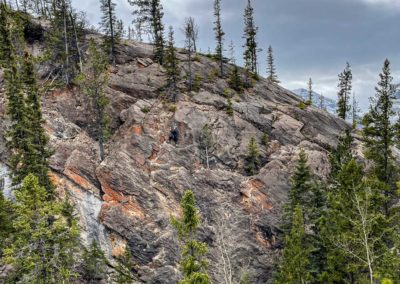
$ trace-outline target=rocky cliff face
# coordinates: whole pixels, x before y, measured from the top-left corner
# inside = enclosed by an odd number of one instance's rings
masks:
[[[43,111],[47,122],[46,127],[55,153],[51,160],[52,176],[61,196],[67,195],[75,205],[80,218],[83,240],[87,243],[96,238],[109,255],[119,255],[125,248],[130,249],[137,265],[137,283],[175,283],[179,277],[179,245],[175,232],[169,224],[170,216],[179,215],[179,201],[185,189],[192,189],[196,195],[203,221],[200,236],[209,246],[210,271],[215,283],[222,283],[223,263],[229,258],[235,277],[239,277],[242,270],[247,270],[251,276],[251,283],[265,283],[269,281],[273,267],[272,263],[279,245],[276,240],[283,205],[286,201],[290,175],[301,147],[307,151],[312,169],[322,179],[330,172],[326,147],[335,145],[337,136],[348,126],[344,121],[314,107],[302,110],[297,106],[301,99],[285,89],[260,79],[251,90],[239,95],[230,90],[226,81],[212,75],[218,64],[208,58],[199,56],[194,65],[195,72],[203,78],[200,92],[187,93],[182,80],[177,103],[171,104],[159,90],[165,83],[164,69],[152,61],[152,47],[141,43],[127,42],[118,47],[117,66],[110,69],[111,79],[107,91],[111,104],[108,111],[112,119],[112,137],[107,143],[105,160],[100,163],[98,146],[93,137],[93,112],[88,100],[77,88],[56,90],[43,96]],[[268,146],[260,146],[262,168],[256,176],[246,176],[244,168],[247,146],[252,136],[260,141],[264,132],[271,138]],[[211,126],[213,144],[210,150],[210,170],[204,165],[204,153],[199,147],[199,138],[204,124]],[[223,96],[227,89],[233,94],[233,117],[226,114],[227,99]],[[168,139],[172,125],[177,125],[181,138],[176,144]],[[4,97],[1,97],[0,130],[3,137],[7,122],[4,118]],[[186,68],[185,55],[182,51],[179,55],[183,76]],[[8,157],[1,139],[1,158],[4,163]]]

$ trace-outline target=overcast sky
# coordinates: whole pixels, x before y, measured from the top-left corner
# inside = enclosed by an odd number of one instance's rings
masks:
[[[336,98],[337,74],[343,70],[347,60],[353,66],[354,90],[363,108],[368,104],[368,98],[374,95],[374,89],[385,57],[391,61],[395,82],[400,82],[400,0],[252,0],[256,22],[259,29],[258,37],[259,45],[264,51],[259,54],[260,72],[264,77],[267,45],[273,46],[278,74],[284,87],[289,89],[304,88],[310,76],[315,83],[315,91],[331,98]],[[213,30],[213,0],[161,0],[165,14],[165,26],[173,25],[175,29],[177,45],[183,46],[183,37],[180,30],[185,17],[194,16],[200,27],[200,36],[199,45],[203,51],[215,48]],[[226,47],[232,39],[236,47],[236,55],[241,64],[242,52],[243,11],[248,0],[222,0],[223,26],[226,33]],[[85,11],[91,24],[97,25],[100,19],[99,0],[72,0],[75,8]],[[127,0],[115,0],[117,7],[117,17],[123,20],[126,26],[132,22],[132,9]]]

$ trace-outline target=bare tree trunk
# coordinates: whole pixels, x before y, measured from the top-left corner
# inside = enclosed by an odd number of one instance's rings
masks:
[[[67,17],[66,12],[67,14],[67,9],[65,1],[63,3],[63,10],[64,30],[64,41],[65,45],[66,61],[65,63],[66,67],[66,84],[69,85],[69,64],[70,66],[69,59],[69,46],[68,42],[67,23]]]
[[[81,74],[83,71],[83,65],[81,51],[79,44],[79,41],[76,28],[76,24],[72,14],[72,11],[70,11],[70,17],[74,30],[75,42],[78,54],[79,66]]]

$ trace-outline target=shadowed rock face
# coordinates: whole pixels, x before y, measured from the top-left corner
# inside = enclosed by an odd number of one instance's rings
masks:
[[[249,271],[252,283],[265,283],[270,281],[276,251],[279,246],[276,240],[283,205],[287,198],[290,175],[301,147],[307,151],[310,164],[318,177],[325,178],[330,171],[326,147],[336,145],[336,137],[348,126],[344,121],[314,107],[301,110],[297,106],[301,100],[291,92],[262,80],[256,82],[254,87],[243,94],[236,94],[231,90],[234,113],[233,117],[226,115],[227,99],[222,95],[228,87],[226,81],[209,75],[218,67],[216,62],[201,56],[194,66],[195,72],[202,77],[202,87],[199,92],[185,93],[182,80],[175,112],[160,90],[165,81],[163,68],[152,62],[152,46],[133,42],[127,42],[118,49],[117,66],[110,69],[111,77],[107,93],[111,102],[108,111],[112,119],[111,127],[113,134],[106,146],[106,158],[101,163],[93,125],[95,120],[89,100],[76,88],[56,91],[42,98],[47,130],[55,153],[51,160],[54,181],[59,186],[60,196],[68,195],[75,204],[80,216],[83,240],[87,243],[93,238],[98,239],[109,256],[121,254],[126,247],[130,249],[137,265],[138,283],[176,283],[179,278],[179,243],[174,230],[169,224],[169,218],[180,214],[179,201],[184,191],[190,188],[196,195],[203,222],[199,237],[209,245],[210,272],[216,283],[222,283],[223,257],[230,259],[235,279],[239,278],[242,270]],[[268,146],[260,145],[262,167],[257,175],[248,177],[244,170],[247,147],[252,136],[260,143],[263,133],[267,133],[270,141]],[[212,146],[210,150],[210,170],[205,167],[205,154],[199,147],[200,131],[206,123],[212,131]],[[172,125],[178,126],[180,137],[178,143],[169,143],[168,139]],[[183,76],[186,68],[185,55],[182,51],[179,55]],[[7,156],[3,140],[0,140],[0,156],[4,160]],[[2,118],[0,129],[4,135],[7,123]],[[1,98],[0,117],[4,115],[4,98]],[[222,243],[226,248],[221,255]]]

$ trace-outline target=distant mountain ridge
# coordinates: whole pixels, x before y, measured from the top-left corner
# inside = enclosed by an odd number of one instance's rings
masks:
[[[313,105],[317,106],[318,108],[320,105],[320,101],[321,97],[323,98],[324,106],[324,107],[329,113],[336,114],[337,104],[335,100],[328,98],[322,95],[315,92],[313,92]],[[303,88],[299,88],[301,89],[297,89],[293,90],[294,93],[299,96],[305,100],[308,100],[308,90]],[[400,95],[399,93],[399,97],[400,99]]]

